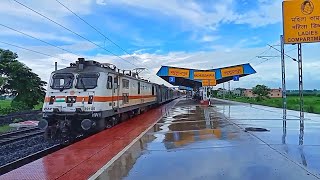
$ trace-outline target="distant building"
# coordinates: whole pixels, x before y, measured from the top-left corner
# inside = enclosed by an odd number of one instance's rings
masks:
[[[271,89],[269,93],[269,97],[274,98],[281,98],[282,96],[282,92],[281,88],[277,89]]]
[[[237,89],[233,89],[235,90],[231,90],[231,94],[233,94],[235,96],[241,96],[242,94],[241,90]]]
[[[222,97],[225,93],[225,95],[229,92],[227,90],[220,88],[219,88],[217,93],[218,94],[216,95]]]
[[[282,92],[281,88],[277,89],[272,89],[269,91],[269,95],[267,95],[271,98],[281,98],[282,96]],[[252,89],[247,89],[243,91],[243,96],[248,97],[255,97],[257,96],[253,94]]]
[[[243,91],[243,96],[247,97],[251,97],[249,98],[254,97],[255,97],[257,96],[252,93],[252,89],[247,89]]]
[[[247,90],[243,88],[236,88],[233,90],[231,90],[231,94],[235,95],[236,96],[243,96],[244,90]]]

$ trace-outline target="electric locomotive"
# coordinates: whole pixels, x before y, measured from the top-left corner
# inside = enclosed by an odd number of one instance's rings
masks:
[[[51,139],[58,138],[64,139],[76,137],[87,133],[98,132],[106,128],[110,128],[124,120],[140,113],[152,107],[166,102],[178,97],[179,93],[163,85],[159,85],[140,78],[136,72],[117,69],[114,65],[106,63],[101,63],[94,61],[88,61],[83,58],[78,58],[78,61],[65,68],[52,72],[48,86],[43,107],[43,120],[39,122],[39,128],[46,129],[46,136]]]

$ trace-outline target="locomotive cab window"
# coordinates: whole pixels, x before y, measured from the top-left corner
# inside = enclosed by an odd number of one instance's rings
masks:
[[[71,73],[65,73],[63,74],[54,74],[52,78],[52,82],[51,87],[53,89],[58,89],[62,90],[64,89],[68,89],[72,88],[73,81],[74,79],[74,75]]]
[[[112,89],[113,85],[113,81],[111,80],[113,80],[112,77],[113,76],[108,76],[107,83],[107,89]]]
[[[114,88],[117,89],[118,87],[118,77],[115,77],[114,80]]]
[[[123,79],[122,82],[122,87],[125,89],[129,89],[129,80],[125,79]]]
[[[76,88],[79,89],[85,89],[83,90],[91,89],[95,89],[93,88],[97,87],[97,83],[99,75],[98,73],[82,73],[77,76],[77,81]]]
[[[154,90],[155,90],[153,85],[152,88],[152,95],[154,95]]]
[[[139,89],[141,88],[140,85],[141,87],[140,82],[138,82],[138,93],[139,95],[141,90]]]

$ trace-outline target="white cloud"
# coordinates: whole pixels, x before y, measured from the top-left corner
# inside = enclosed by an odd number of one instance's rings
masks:
[[[79,40],[77,40],[74,38],[70,36],[67,36],[51,32],[41,32],[26,30],[22,30],[18,28],[14,27],[10,27],[26,34],[42,40],[47,40],[51,41],[51,40],[64,42],[67,43],[72,43],[79,42]],[[0,26],[0,36],[6,37],[4,36],[19,37],[24,37],[28,39],[32,38],[27,36],[23,34],[9,29],[2,26]],[[35,41],[37,41],[36,39]]]
[[[47,15],[51,17],[64,17],[70,15],[71,13],[57,2],[53,0],[51,1],[38,1],[18,0],[15,2],[16,1],[10,0],[6,1],[0,1],[0,14],[3,15],[8,15],[17,17],[21,17],[26,19],[43,20],[40,16],[21,5],[18,2],[27,6],[43,14]],[[58,0],[62,3],[71,9],[75,12],[82,15],[89,14],[91,11],[90,5],[92,4],[92,0],[80,0],[82,1],[74,0],[70,0],[66,1]]]
[[[186,28],[203,28],[207,31],[215,31],[220,24],[227,23],[248,24],[254,27],[264,26],[264,25],[277,23],[281,21],[281,0],[271,1],[258,1],[258,8],[251,9],[244,13],[239,13],[235,11],[236,1],[234,0],[222,0],[210,1],[209,5],[204,6],[202,1],[188,1],[174,0],[164,3],[160,0],[149,1],[139,0],[133,0],[129,1],[123,0],[119,0],[115,1],[110,1],[110,4],[118,5],[122,8],[127,8],[128,11],[144,16],[150,16],[150,14],[158,16],[162,15],[179,20],[180,24]]]
[[[267,0],[262,0],[264,1],[259,1],[260,5],[259,8],[255,9],[243,14],[240,14],[236,20],[235,19],[235,23],[240,24],[248,24],[252,26],[253,27],[258,27],[281,22],[282,18],[282,0],[271,0],[273,1]]]
[[[267,49],[266,47],[261,47],[257,48],[231,48],[229,52],[222,49],[209,52],[194,52],[190,53],[186,52],[172,52],[165,54],[144,53],[138,54],[134,54],[135,58],[128,55],[121,56],[123,58],[139,67],[146,67],[150,70],[142,73],[142,76],[154,82],[161,84],[166,84],[166,82],[155,75],[161,66],[161,65],[203,69],[216,68],[246,63],[251,59]],[[58,61],[59,68],[62,68],[77,60],[77,56],[71,54],[51,51],[53,50],[47,47],[36,47],[42,52],[46,52],[45,48],[55,57],[62,58],[60,59],[46,57],[29,52],[17,49],[13,50],[19,53],[19,60],[23,62],[40,75],[42,79],[47,81],[50,73],[54,68],[54,62]],[[239,82],[232,82],[232,88],[239,87],[251,88],[257,84],[265,84],[272,88],[276,88],[281,87],[281,72],[280,59],[276,58],[261,64],[258,63],[263,61],[257,58],[251,61],[251,64],[257,72],[257,74],[252,75],[241,78]],[[320,68],[316,54],[319,45],[311,45],[304,47],[304,61],[305,89],[309,89],[320,88],[320,84],[312,83],[320,80],[320,71],[317,70]],[[98,55],[86,57],[88,59],[92,59],[101,62],[106,62],[114,64],[121,69],[130,69],[137,68],[130,64],[116,57],[104,54],[96,54]],[[289,59],[286,59],[288,89],[297,89],[298,76],[297,71],[297,63]],[[276,51],[270,50],[265,55],[277,55]],[[293,57],[296,52],[291,52]],[[35,49],[35,47],[28,47],[31,48]],[[66,59],[66,61],[61,59]]]
[[[168,19],[181,26],[182,30],[176,34],[189,30],[194,32],[193,41],[208,43],[209,51],[191,52],[174,52],[164,53],[163,49],[145,49],[149,47],[163,46],[166,39],[146,39],[139,27],[132,25],[117,17],[108,17],[101,21],[108,31],[120,33],[122,38],[133,39],[127,43],[141,49],[134,52],[135,59],[127,55],[121,56],[139,67],[147,67],[152,72],[143,72],[144,76],[157,83],[165,83],[155,75],[158,69],[163,65],[175,66],[204,69],[228,66],[245,63],[267,48],[263,47],[249,48],[247,46],[255,46],[262,41],[258,38],[245,38],[227,47],[222,44],[213,44],[221,37],[217,30],[221,24],[226,23],[248,24],[255,27],[281,22],[281,0],[260,0],[257,8],[240,14],[234,9],[236,0],[221,0],[209,1],[205,8],[201,1],[191,1],[173,0],[164,2],[159,0],[148,1],[142,0],[112,0],[108,1],[102,0],[68,0],[70,1],[60,1],[81,16],[91,15],[94,5],[105,5],[101,8],[124,8],[129,12],[139,16],[146,16],[152,18],[161,18]],[[23,32],[47,41],[60,41],[65,43],[62,48],[82,53],[97,48],[89,42],[81,41],[73,38],[74,36],[57,26],[11,0],[0,1],[0,22],[13,27],[19,27]],[[50,71],[54,69],[54,64],[56,60],[61,68],[76,60],[78,57],[55,48],[46,46],[33,46],[28,48],[52,55],[59,58],[51,58],[14,48],[10,48],[19,53],[20,60],[29,66],[45,80],[49,77]],[[258,83],[266,84],[271,87],[278,87],[281,83],[281,79],[279,59],[274,59],[255,67],[257,74],[242,78],[240,82],[234,82],[232,86],[246,87],[250,88]],[[78,19],[55,1],[36,1],[18,0],[53,19],[69,27],[77,26]],[[319,46],[310,46],[307,52],[314,56],[307,56],[303,66],[306,73],[307,88],[314,88],[308,82],[320,79],[318,61],[316,52]],[[121,69],[131,69],[135,67],[120,59],[106,54],[99,54],[84,57],[102,62],[108,62],[116,64]],[[295,82],[297,77],[296,63],[288,63],[288,82]],[[17,37],[16,33],[3,29],[0,33],[0,37]],[[87,28],[77,29],[76,32],[82,31],[86,32]],[[289,87],[294,88],[296,84],[292,83]],[[262,60],[255,60],[255,64]],[[17,42],[12,43],[23,46]],[[319,85],[313,86],[320,89]],[[67,59],[66,62],[60,59]],[[0,46],[7,49],[8,47]]]
[[[96,0],[96,3],[99,5],[107,5],[106,0]]]
[[[219,39],[221,37],[217,36],[204,35],[201,39],[200,41],[205,42],[211,42]]]

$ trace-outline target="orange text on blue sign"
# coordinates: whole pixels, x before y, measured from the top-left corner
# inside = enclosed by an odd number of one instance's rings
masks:
[[[169,76],[180,77],[189,78],[189,70],[177,68],[169,68],[169,72],[168,74]]]
[[[214,81],[215,77],[215,72],[213,71],[195,71],[194,74],[194,79],[202,79],[200,80],[205,79],[203,80],[208,79],[213,79]]]
[[[221,73],[222,77],[228,77],[238,75],[242,75],[243,73],[243,67],[241,66],[237,66],[235,67],[225,68],[221,69]]]

